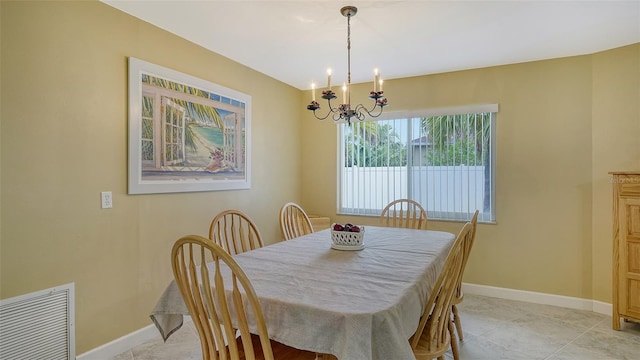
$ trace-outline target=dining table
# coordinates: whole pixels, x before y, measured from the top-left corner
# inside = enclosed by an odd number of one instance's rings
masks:
[[[363,226],[363,249],[354,251],[332,249],[331,228],[232,256],[250,279],[262,307],[270,338],[295,348],[334,355],[340,360],[394,360],[415,359],[408,339],[415,333],[426,302],[456,236],[450,232],[373,226]],[[172,281],[161,296],[151,314],[151,318],[165,340],[182,325],[184,316],[189,314],[176,283]]]

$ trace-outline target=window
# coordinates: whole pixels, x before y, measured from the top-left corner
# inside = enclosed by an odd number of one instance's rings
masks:
[[[495,121],[498,105],[481,105],[470,107],[452,108],[418,112],[389,119],[339,124],[339,133],[338,212],[344,214],[379,215],[386,204],[398,198],[408,198],[418,201],[427,211],[429,219],[450,220],[469,220],[476,209],[480,210],[479,221],[495,223]]]

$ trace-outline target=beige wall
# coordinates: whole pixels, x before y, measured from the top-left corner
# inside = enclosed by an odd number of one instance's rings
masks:
[[[336,127],[329,121],[316,121],[304,108],[310,96],[105,5],[97,2],[1,2],[0,193],[2,197],[0,212],[0,299],[71,282],[76,282],[77,354],[81,353],[149,324],[148,313],[171,276],[168,253],[174,239],[188,233],[206,234],[211,216],[230,206],[249,212],[269,243],[280,237],[276,215],[282,202],[299,200],[310,213],[327,214],[339,222],[348,218],[336,215]],[[391,103],[388,111],[498,102],[497,225],[481,225],[465,281],[472,283],[610,301],[611,232],[609,170],[640,170],[640,89],[640,44],[593,55],[387,81],[384,87]],[[127,59],[128,55],[155,63],[252,95],[253,101],[252,190],[127,196]],[[114,209],[99,209],[99,191],[114,191]],[[431,222],[432,228],[457,231],[460,223]],[[356,218],[358,222],[375,225],[375,218]],[[364,85],[356,85],[354,91],[364,91]]]
[[[497,225],[479,225],[476,244],[465,275],[465,282],[611,302],[611,194],[607,172],[614,169],[623,170],[640,169],[640,117],[638,105],[640,44],[631,46],[590,56],[583,56],[386,81],[385,90],[391,104],[386,110],[410,110],[485,103],[498,103],[500,107],[497,122]],[[305,133],[312,134],[303,144],[303,204],[315,212],[330,215],[333,220],[375,224],[377,219],[370,217],[355,218],[336,214],[336,126],[314,120],[310,112],[303,116]],[[433,221],[430,228],[457,232],[462,224]],[[357,85],[353,93],[366,93],[365,85]],[[301,103],[310,101],[308,92]]]
[[[593,63],[592,150],[592,196],[593,207],[592,211],[593,255],[593,298],[611,303],[611,278],[612,254],[611,237],[613,224],[611,211],[613,207],[609,171],[640,170],[640,45],[634,45],[592,55]]]
[[[300,133],[298,104],[301,98],[301,92],[98,2],[3,2],[1,6],[1,61],[2,93],[1,104],[2,204],[0,298],[6,298],[75,281],[77,354],[81,353],[150,324],[149,315],[158,297],[172,277],[169,259],[170,247],[178,237],[191,233],[206,235],[212,215],[226,208],[237,208],[247,212],[256,221],[267,243],[281,238],[277,216],[280,206],[288,200],[300,201],[300,138],[289,135]],[[127,195],[127,61],[129,55],[210,81],[252,95],[252,190],[146,195]],[[107,210],[100,209],[100,191],[112,191],[114,208]]]

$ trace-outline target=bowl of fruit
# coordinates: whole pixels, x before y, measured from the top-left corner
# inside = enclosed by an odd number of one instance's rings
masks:
[[[334,223],[331,228],[332,248],[339,250],[360,250],[364,248],[363,238],[365,230],[364,226],[354,225],[349,223],[345,224]]]

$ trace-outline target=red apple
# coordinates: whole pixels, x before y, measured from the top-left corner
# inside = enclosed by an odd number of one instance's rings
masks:
[[[344,227],[340,224],[336,223],[333,228],[334,231],[344,231]]]
[[[360,232],[360,227],[356,225],[353,225],[350,229],[351,232]]]

